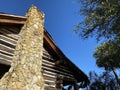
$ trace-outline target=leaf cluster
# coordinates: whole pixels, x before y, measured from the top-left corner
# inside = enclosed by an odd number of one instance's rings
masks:
[[[79,23],[76,27],[76,29],[80,29],[79,32],[80,32],[80,36],[85,39],[86,38],[90,37],[88,36],[92,36],[94,35],[98,41],[101,37],[104,37],[108,39],[114,39],[115,37],[120,35],[120,0],[78,0],[81,2],[81,6],[82,8],[80,9],[80,13],[85,16],[85,20],[84,21]]]
[[[105,67],[105,69],[107,69],[111,70],[113,68],[111,67],[119,68],[120,66],[120,48],[116,43],[112,42],[103,42],[100,46],[96,48],[96,50],[94,54],[94,56],[96,59],[96,64],[100,67]]]

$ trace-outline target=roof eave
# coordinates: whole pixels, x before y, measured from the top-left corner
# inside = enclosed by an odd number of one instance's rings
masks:
[[[22,16],[13,15],[5,14],[0,13],[0,23],[4,23],[15,24],[24,24],[26,20],[26,17]]]

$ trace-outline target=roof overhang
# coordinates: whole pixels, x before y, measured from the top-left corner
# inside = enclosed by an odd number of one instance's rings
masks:
[[[4,23],[15,24],[24,24],[26,20],[26,17],[22,16],[11,15],[7,14],[0,14],[0,23]]]

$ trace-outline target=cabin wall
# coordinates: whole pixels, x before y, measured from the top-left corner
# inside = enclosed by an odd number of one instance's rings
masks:
[[[2,25],[1,27],[0,25],[0,63],[8,65],[10,65],[11,61],[13,57],[14,52],[17,41],[19,37],[18,35],[19,31],[19,29],[11,25],[12,26],[6,26]]]
[[[44,47],[43,50],[43,57],[42,70],[45,81],[45,86],[46,90],[48,90],[49,87],[49,90],[56,90],[57,84],[58,82],[59,84],[58,77],[60,76],[69,78],[74,79],[73,73],[71,72],[69,68],[63,65],[58,65],[56,66],[55,64],[56,58],[53,57],[56,57],[50,54],[52,53],[50,53],[48,48],[50,47]],[[18,33],[20,32],[20,28],[19,26],[9,25],[11,26],[7,25],[8,26],[4,25],[1,25],[0,28],[0,63],[4,65],[4,64],[10,66],[10,64],[11,64],[15,49],[16,44],[19,37]],[[0,67],[0,72],[2,71],[4,71],[2,70],[7,71],[6,69],[4,70],[4,68],[8,66],[3,66],[4,67]],[[65,81],[61,82],[65,85],[67,84]],[[63,79],[62,77],[61,81]]]
[[[58,76],[65,77],[72,79],[73,78],[74,79],[73,73],[70,71],[70,69],[62,65],[57,65],[56,67],[55,63],[56,59],[54,59],[54,57],[50,55],[50,54],[46,49],[45,47],[43,50],[43,61],[42,65],[43,75],[45,79],[45,83],[46,83],[48,87],[57,87],[57,83],[59,83],[58,79],[59,80],[61,79],[57,77],[60,77]]]

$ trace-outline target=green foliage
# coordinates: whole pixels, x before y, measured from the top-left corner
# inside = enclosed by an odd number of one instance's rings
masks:
[[[76,26],[75,31],[79,33],[82,38],[85,39],[89,37],[93,37],[93,36],[98,40],[102,38],[103,38],[107,41],[102,43],[101,44],[101,45],[97,47],[95,53],[94,52],[94,56],[96,59],[96,65],[97,63],[98,67],[102,67],[105,68],[106,71],[109,70],[113,71],[114,74],[118,84],[120,85],[120,82],[116,72],[115,71],[116,68],[120,68],[120,0],[78,0],[81,4],[82,9],[81,7],[80,11],[81,15],[85,16],[84,20],[77,25]],[[104,86],[100,81],[98,85],[99,86]],[[96,87],[97,86],[97,82],[95,82]],[[97,89],[100,90],[100,89],[101,88]],[[95,88],[94,90],[96,90]],[[94,86],[94,83],[93,84]]]
[[[98,48],[97,46],[96,50],[94,54],[95,59],[96,57],[96,63],[99,67],[103,67],[108,70],[111,70],[114,66],[116,68],[120,67],[120,48],[116,43],[112,42],[106,42],[102,43]]]
[[[120,48],[118,44],[111,41],[107,42],[105,42],[100,45],[100,46],[96,48],[96,50],[94,54],[95,59],[96,57],[96,62],[97,66],[105,68],[105,70],[109,70],[112,71],[115,76],[116,79],[118,84],[120,85],[120,83],[119,78],[115,69],[118,68],[120,68]]]
[[[77,0],[80,1],[82,9],[81,7],[80,12],[80,13],[85,16],[85,20],[82,22],[81,22],[77,25],[75,30],[79,29],[81,30],[77,30],[80,32],[80,36],[85,39],[86,38],[88,38],[90,36],[95,36],[97,40],[98,39],[101,39],[99,38],[104,37],[108,39],[113,39],[120,35],[120,0]]]

